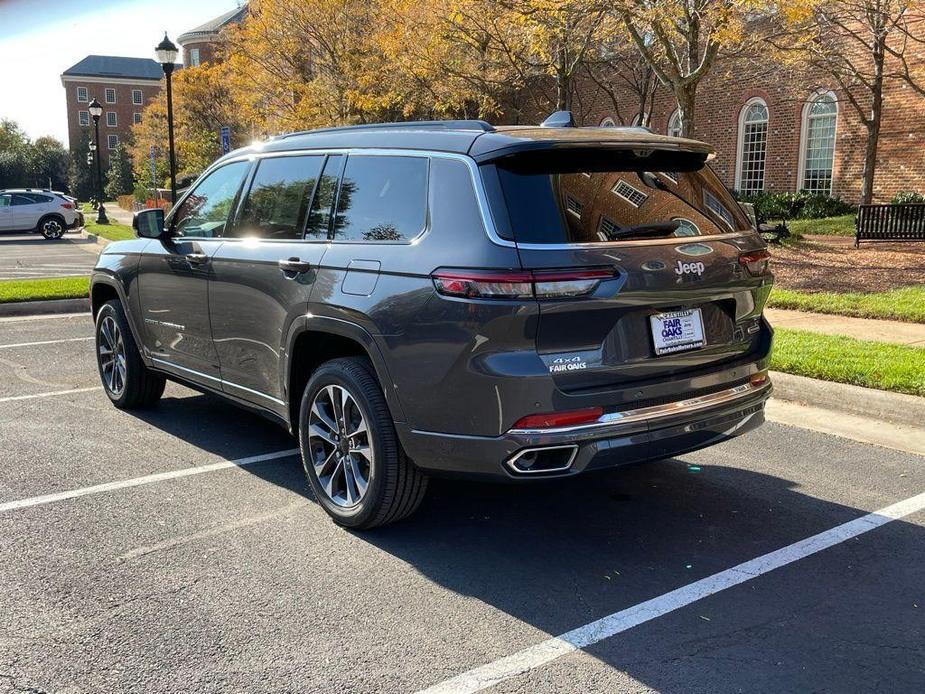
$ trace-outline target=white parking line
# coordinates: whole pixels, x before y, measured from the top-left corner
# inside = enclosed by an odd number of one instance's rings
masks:
[[[0,317],[0,323],[42,320],[59,319],[65,319],[82,318],[86,319],[90,317],[90,311],[85,312],[53,314],[39,314],[24,316],[12,316]]]
[[[919,511],[925,509],[925,492],[782,548],[590,623],[422,690],[422,694],[459,694],[476,692],[540,667],[562,656],[587,647],[712,595],[814,554]]]
[[[65,338],[54,340],[49,340],[29,342],[0,345],[0,349],[7,349],[36,346],[69,342],[95,340],[93,336],[85,337]]]
[[[245,466],[295,455],[301,452],[296,448],[211,464],[159,473],[107,483],[13,501],[0,503],[0,513],[20,509],[91,495],[140,486],[158,482],[192,476],[229,468]]]
[[[103,386],[88,387],[56,391],[22,395],[0,397],[0,403],[40,398],[45,398],[76,393],[80,393],[101,390]]]

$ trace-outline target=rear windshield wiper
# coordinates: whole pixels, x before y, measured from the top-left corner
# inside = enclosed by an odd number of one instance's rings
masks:
[[[609,234],[611,239],[621,239],[631,237],[649,237],[668,236],[675,232],[681,225],[680,220],[671,220],[664,222],[659,222],[636,225],[615,230]]]

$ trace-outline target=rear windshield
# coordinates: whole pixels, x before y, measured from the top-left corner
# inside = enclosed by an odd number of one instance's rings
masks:
[[[494,206],[502,200],[508,216],[499,226],[499,234],[520,243],[553,244],[612,242],[633,239],[716,235],[751,229],[751,222],[710,168],[705,166],[694,171],[650,170],[611,170],[597,162],[576,161],[545,168],[534,159],[528,164],[520,164],[514,160],[495,166],[500,196],[492,195]]]

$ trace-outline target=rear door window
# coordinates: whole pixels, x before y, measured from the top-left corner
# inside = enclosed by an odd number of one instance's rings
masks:
[[[493,197],[492,204],[504,204],[511,228],[498,230],[502,235],[520,243],[547,244],[600,243],[647,238],[707,236],[751,229],[750,220],[709,167],[691,171],[661,170],[611,170],[595,159],[593,168],[576,157],[575,161],[546,168],[534,158],[527,167],[515,162],[495,166],[501,195]]]
[[[268,158],[260,161],[244,205],[240,220],[225,237],[240,237],[276,239],[301,239],[307,220],[309,205],[320,174],[324,157],[319,155],[309,156],[292,156]]]
[[[334,241],[397,242],[410,240],[421,234],[426,225],[427,207],[428,159],[424,157],[351,155],[347,159],[339,192],[332,237]]]

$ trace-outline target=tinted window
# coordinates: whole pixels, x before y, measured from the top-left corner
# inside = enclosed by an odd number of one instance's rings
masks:
[[[223,231],[243,177],[249,166],[249,162],[236,162],[222,167],[214,171],[196,185],[193,191],[184,200],[172,215],[171,227],[173,234],[190,237],[213,237],[222,235]]]
[[[323,240],[329,237],[331,215],[338,181],[344,158],[344,155],[334,155],[328,157],[324,170],[317,187],[317,192],[312,203],[306,237],[312,239]]]
[[[324,160],[324,156],[301,156],[261,159],[246,200],[241,220],[227,236],[242,237],[256,237],[280,239],[300,239],[305,225],[309,204]]]
[[[43,204],[51,201],[51,198],[46,196],[28,193],[23,193],[21,194],[14,194],[12,197],[12,204],[15,206],[22,205]]]
[[[11,204],[11,195],[0,195],[0,208],[5,207],[9,207]]]
[[[424,230],[426,218],[428,159],[420,157],[354,155],[348,157],[338,197],[333,239],[344,241],[397,241],[414,238]]]
[[[560,166],[557,170],[544,170],[542,164],[534,161],[528,166],[518,166],[517,162],[497,167],[500,191],[512,227],[504,234],[522,243],[590,243],[649,237],[713,235],[752,228],[749,219],[708,166],[695,171],[660,170],[644,171],[611,169],[598,165],[597,170],[573,171]]]

